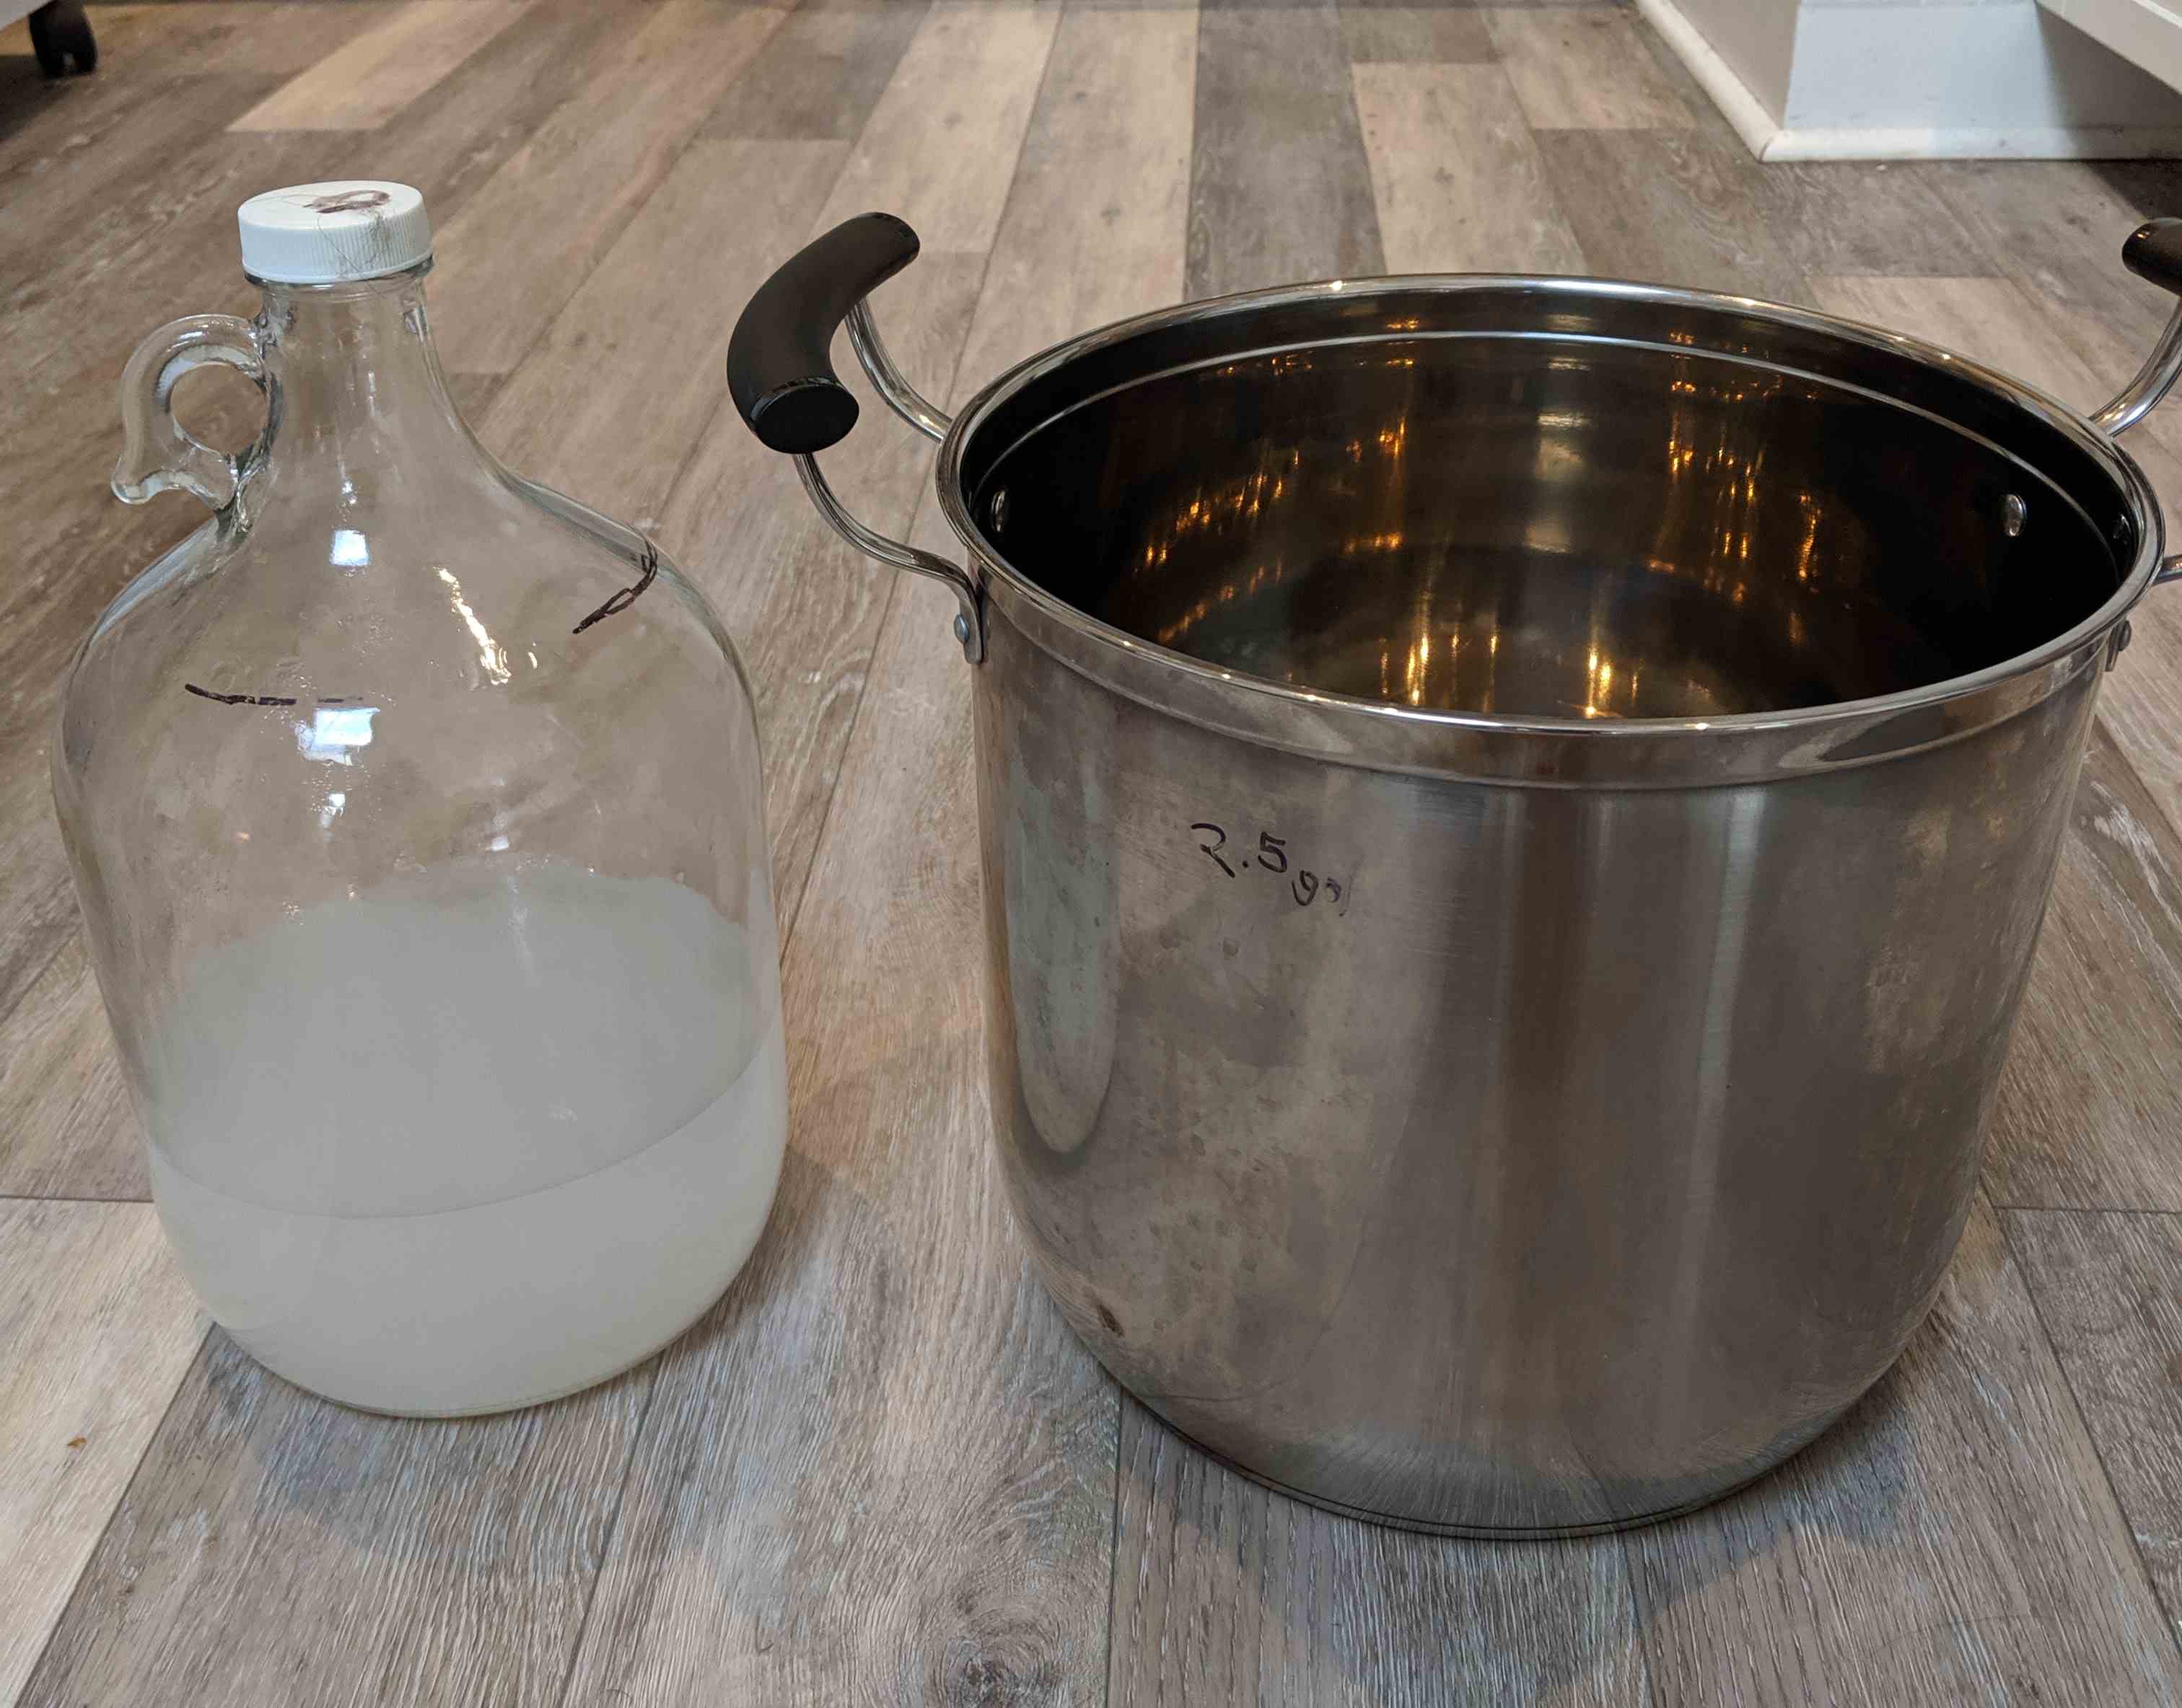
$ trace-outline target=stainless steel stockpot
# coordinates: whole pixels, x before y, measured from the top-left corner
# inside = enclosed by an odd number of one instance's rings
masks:
[[[863,299],[917,253],[907,226],[877,214],[844,225],[785,264],[745,309],[729,354],[730,389],[760,439],[795,456],[818,507],[861,549],[953,586],[975,689],[995,1134],[1027,1242],[1066,1317],[1114,1375],[1177,1428],[1251,1474],[1316,1502],[1407,1525],[1504,1534],[1639,1522],[1718,1496],[1808,1443],[1885,1372],[1932,1301],[1970,1206],[1985,1123],[2047,896],[2100,679],[2128,639],[2127,612],[2165,570],[2157,501],[2114,437],[2154,404],[2182,366],[2182,314],[2129,392],[2091,418],[1946,351],[1805,311],[1719,295],[1591,280],[1450,276],[1325,283],[1188,305],[1088,334],[993,381],[950,423],[905,381],[881,347]],[[841,323],[880,395],[940,444],[939,492],[969,568],[872,535],[843,511],[811,460],[856,419],[827,353]],[[2182,289],[2182,222],[2155,222],[2130,238],[2129,264]]]

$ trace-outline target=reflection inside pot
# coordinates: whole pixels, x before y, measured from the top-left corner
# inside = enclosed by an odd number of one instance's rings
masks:
[[[1169,369],[1076,402],[1017,439],[984,474],[972,507],[994,547],[1021,573],[1120,630],[1223,668],[1303,687],[1424,708],[1565,718],[1696,718],[1812,707],[1910,690],[1987,668],[2048,641],[2094,612],[2117,585],[2113,554],[2068,495],[1984,439],[1869,391],[1712,352],[1569,337],[1476,335],[1356,340]]]

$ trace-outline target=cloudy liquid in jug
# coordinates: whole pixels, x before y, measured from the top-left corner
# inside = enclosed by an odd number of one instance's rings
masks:
[[[280,1374],[328,1396],[383,1410],[444,1414],[517,1405],[581,1388],[657,1349],[700,1315],[738,1271],[761,1231],[778,1177],[786,1132],[784,1051],[770,973],[773,932],[724,920],[701,896],[662,879],[622,879],[559,862],[457,863],[325,905],[198,957],[147,1062],[153,1195],[184,1268],[213,1314],[240,1344]]]

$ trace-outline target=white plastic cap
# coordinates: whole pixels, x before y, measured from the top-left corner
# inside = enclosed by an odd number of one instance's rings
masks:
[[[414,266],[431,255],[430,226],[420,191],[403,184],[369,180],[338,180],[277,189],[251,197],[238,208],[241,257],[246,273],[262,280],[296,284],[325,284],[385,276]]]

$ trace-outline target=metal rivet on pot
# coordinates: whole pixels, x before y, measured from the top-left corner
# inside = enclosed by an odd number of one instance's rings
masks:
[[[966,618],[959,613],[954,619],[953,632],[959,643],[967,646],[969,640],[970,632]]]
[[[2122,652],[2129,645],[2132,638],[2132,631],[2129,621],[2125,617],[2114,630],[2109,646],[2105,668],[2109,671],[2114,668]]]
[[[996,531],[1005,527],[1007,504],[1007,489],[1002,488],[994,492],[989,507],[989,525]]]
[[[2022,532],[2027,516],[2027,503],[2020,495],[2010,492],[2004,499],[2002,512],[2003,529],[2010,538],[2018,537]]]

